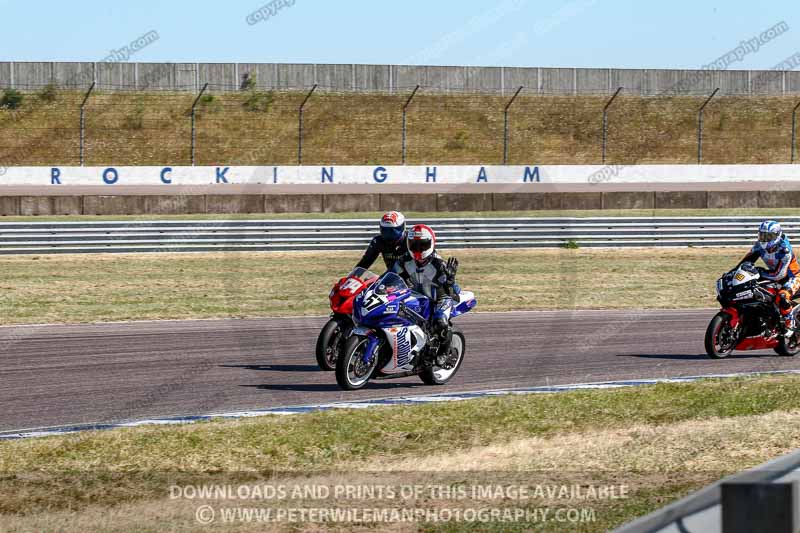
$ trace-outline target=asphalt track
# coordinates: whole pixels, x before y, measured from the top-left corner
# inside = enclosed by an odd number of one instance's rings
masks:
[[[705,357],[702,344],[704,330],[714,310],[690,311],[572,311],[515,313],[475,313],[456,319],[467,337],[467,354],[462,370],[447,387],[425,387],[417,377],[373,382],[364,390],[348,393],[338,390],[333,374],[316,369],[313,345],[324,318],[277,318],[242,320],[175,321],[53,326],[0,327],[0,432],[74,424],[113,423],[176,415],[196,415],[265,408],[414,395],[628,379],[676,377],[706,374],[800,369],[800,358],[782,358],[769,351],[747,352],[718,362]]]

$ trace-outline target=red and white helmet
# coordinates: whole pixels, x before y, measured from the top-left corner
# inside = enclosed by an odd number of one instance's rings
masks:
[[[425,263],[433,253],[435,248],[435,234],[431,228],[423,224],[417,224],[407,233],[407,244],[408,250],[412,255],[414,259],[417,263]]]
[[[382,216],[380,223],[380,231],[384,239],[390,242],[396,242],[401,240],[405,231],[405,218],[402,213],[395,211],[389,211]]]

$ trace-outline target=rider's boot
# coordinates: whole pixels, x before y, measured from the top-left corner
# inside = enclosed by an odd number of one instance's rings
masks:
[[[452,327],[445,317],[434,322],[435,334],[441,339],[435,360],[436,365],[441,367],[445,365],[450,355],[452,336]]]
[[[436,356],[436,366],[443,366],[447,364],[447,360],[450,356],[451,342],[453,339],[453,327],[448,326],[441,332],[442,342],[439,348],[439,355]]]
[[[784,337],[791,337],[794,333],[796,326],[795,322],[794,313],[790,313],[784,316]]]

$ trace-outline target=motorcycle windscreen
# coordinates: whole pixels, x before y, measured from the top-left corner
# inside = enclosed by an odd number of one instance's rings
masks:
[[[347,276],[347,278],[355,278],[362,281],[367,282],[370,280],[377,279],[378,275],[371,271],[362,267],[355,267]]]
[[[393,272],[387,272],[377,281],[374,290],[375,294],[383,296],[384,295],[393,295],[408,290],[408,286],[407,285],[400,276]]]

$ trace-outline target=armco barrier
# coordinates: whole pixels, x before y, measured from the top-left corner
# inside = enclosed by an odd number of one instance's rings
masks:
[[[614,533],[723,533],[722,520],[723,515],[722,500],[723,484],[753,484],[788,483],[800,481],[800,450],[792,453],[741,473],[735,474],[696,492],[655,512],[616,529]],[[793,509],[775,509],[773,514],[791,513]],[[750,531],[774,531],[767,526],[762,526]],[[754,507],[757,502],[750,502]]]
[[[318,220],[148,221],[0,223],[0,254],[47,253],[247,251],[361,250],[376,231],[375,219],[334,220]],[[432,219],[415,221],[429,224],[436,230],[439,246],[443,248],[554,248],[573,242],[582,247],[666,246],[746,246],[752,243],[760,217],[642,218],[610,218],[532,218]],[[800,216],[781,219],[789,236],[800,230]]]

